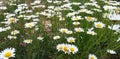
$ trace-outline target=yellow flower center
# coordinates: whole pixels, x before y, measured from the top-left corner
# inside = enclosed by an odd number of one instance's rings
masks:
[[[69,42],[72,43],[73,41],[73,39],[70,39]]]
[[[30,43],[32,41],[30,40],[26,40],[27,43]]]
[[[79,20],[76,16],[74,19],[75,20]]]
[[[68,52],[69,51],[68,47],[64,47],[64,51]]]
[[[96,24],[97,27],[100,28],[103,26],[100,24]]]
[[[75,50],[72,46],[72,48],[70,48],[70,51],[73,52]]]
[[[27,25],[30,27],[32,27],[34,25],[30,23],[30,24]]]
[[[93,56],[89,58],[91,59],[96,59],[93,57]]]
[[[67,31],[64,29],[61,31],[64,33]]]
[[[15,19],[14,18],[10,18],[10,22],[13,22],[11,23],[15,22]]]
[[[7,52],[3,55],[7,58],[11,57],[12,53],[11,52]]]
[[[88,20],[92,20],[92,17],[88,16],[87,19]]]
[[[81,30],[79,29],[77,29],[77,32],[81,32]]]
[[[93,35],[95,33],[91,32],[89,34]]]

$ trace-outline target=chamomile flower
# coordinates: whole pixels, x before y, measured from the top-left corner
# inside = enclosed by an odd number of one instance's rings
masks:
[[[94,22],[94,26],[97,28],[101,28],[106,27],[104,26],[106,25],[101,22]]]
[[[58,51],[62,51],[64,46],[64,44],[58,44],[56,48],[57,48]]]
[[[74,32],[70,31],[66,31],[66,34],[72,34]]]
[[[97,59],[96,55],[93,54],[89,54],[88,59]]]
[[[62,33],[65,33],[69,30],[65,28],[61,28],[59,31]]]
[[[71,18],[72,20],[73,21],[81,20],[82,19],[81,16],[74,16]]]
[[[31,39],[27,39],[23,41],[24,43],[28,44],[32,43],[32,40]]]
[[[8,38],[11,39],[16,39],[18,37],[14,36],[8,35]]]
[[[115,54],[117,53],[113,50],[108,49],[107,52],[111,54]]]
[[[65,18],[61,17],[60,16],[59,21],[65,21]]]
[[[37,23],[38,22],[29,22],[31,23],[26,23],[25,26],[25,28],[30,28],[34,27]]]
[[[81,23],[79,22],[73,22],[73,25],[79,25]]]
[[[74,43],[76,38],[72,37],[68,37],[67,40],[67,42],[72,43]]]
[[[42,40],[43,42],[44,37],[38,36],[40,37],[37,37],[38,40]]]
[[[63,47],[63,51],[64,51],[66,55],[66,53],[70,54],[70,51],[68,43],[67,45],[66,43]]]
[[[15,23],[19,20],[17,19],[12,17],[8,19],[8,23],[11,24],[11,23]]]
[[[19,31],[17,30],[15,30],[10,33],[13,35],[19,34]]]
[[[96,35],[98,34],[93,31],[89,30],[88,29],[87,34],[92,35]]]
[[[84,32],[84,29],[79,27],[80,28],[74,28],[75,32]]]
[[[60,36],[54,36],[53,39],[56,40],[60,39]]]
[[[0,53],[0,58],[4,59],[8,59],[12,57],[15,57],[15,48],[8,48],[6,49],[1,52]]]
[[[93,17],[88,16],[84,18],[89,22],[92,22],[97,20],[97,19]]]
[[[70,52],[74,54],[78,52],[78,48],[74,45],[70,45],[69,50],[70,48]]]

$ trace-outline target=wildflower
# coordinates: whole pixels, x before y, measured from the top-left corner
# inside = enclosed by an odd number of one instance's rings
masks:
[[[93,31],[89,30],[88,29],[87,34],[94,35],[95,35],[98,34]]]
[[[115,54],[117,53],[113,50],[108,49],[107,52],[111,54]]]
[[[92,22],[97,20],[97,19],[93,17],[88,16],[84,18],[89,22]]]
[[[84,29],[82,28],[75,28],[73,29],[77,32],[84,32]]]
[[[12,57],[15,57],[15,48],[8,48],[6,49],[1,52],[0,53],[0,58],[4,59],[8,59]]]
[[[81,23],[79,22],[73,22],[73,25],[79,25]]]
[[[97,57],[93,54],[89,54],[89,58],[87,59],[97,59]]]
[[[74,21],[81,20],[82,19],[81,16],[73,16],[71,19]]]
[[[15,30],[10,33],[13,35],[19,34],[19,31],[17,30]]]
[[[74,45],[70,45],[69,50],[70,48],[70,52],[74,54],[78,52],[78,48]]]
[[[74,32],[70,31],[66,31],[66,34],[72,34]]]
[[[95,22],[94,25],[96,28],[101,28],[106,27],[104,26],[106,25],[101,22]]]
[[[8,35],[8,38],[11,39],[16,39],[18,37],[14,36]]]
[[[12,17],[8,19],[8,23],[11,24],[11,23],[15,23],[19,20],[17,19]]]
[[[64,44],[58,44],[56,48],[57,48],[58,51],[62,51],[63,49]]]
[[[25,28],[30,28],[34,27],[37,23],[38,22],[29,22],[31,23],[26,23],[25,26]]]
[[[65,54],[68,53],[69,55],[70,52],[68,43],[67,45],[66,43],[63,47],[63,52],[64,50]]]
[[[54,36],[53,39],[56,40],[60,39],[60,36]]]
[[[62,33],[65,33],[69,30],[65,28],[61,28],[59,31]]]
[[[40,36],[36,38],[39,40],[43,40],[45,38]]]
[[[75,42],[75,39],[77,38],[69,37],[67,38],[67,42],[71,43]]]
[[[32,41],[31,39],[27,39],[22,42],[29,44],[33,42]]]

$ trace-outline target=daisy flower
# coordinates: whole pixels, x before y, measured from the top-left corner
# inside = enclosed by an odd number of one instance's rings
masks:
[[[11,23],[15,23],[19,20],[18,19],[11,17],[13,18],[9,18],[8,21],[9,25]]]
[[[10,33],[13,35],[19,34],[19,31],[17,30],[15,30]]]
[[[40,37],[37,37],[38,40],[43,40],[45,38],[38,36]]]
[[[0,58],[4,59],[8,59],[12,57],[15,57],[15,48],[8,48],[6,49],[1,52],[0,53]]]
[[[70,48],[70,52],[74,54],[78,52],[78,48],[74,45],[70,45],[69,50]]]
[[[73,29],[77,32],[84,32],[84,29],[79,27],[80,28],[75,28]]]
[[[79,25],[81,23],[79,22],[73,22],[73,25]]]
[[[28,44],[32,43],[32,40],[31,39],[27,39],[23,41],[24,43]]]
[[[55,40],[60,39],[60,36],[54,36],[53,39]]]
[[[93,31],[89,30],[88,29],[87,34],[93,35],[97,35],[98,34]]]
[[[62,33],[65,33],[69,30],[65,28],[61,28],[59,31]]]
[[[81,20],[82,19],[81,16],[73,16],[71,19],[74,21]]]
[[[75,42],[75,39],[77,38],[69,37],[67,38],[67,42],[71,43]]]
[[[101,28],[106,27],[104,26],[106,25],[101,22],[94,22],[94,26],[97,28]]]
[[[58,44],[56,48],[57,48],[58,51],[62,51],[64,46],[64,44]]]
[[[63,47],[63,51],[66,53],[64,54],[68,53],[69,55],[70,51],[68,43],[67,45],[66,43]]]
[[[29,22],[31,23],[26,23],[25,26],[25,28],[30,28],[34,27],[37,23],[38,22]]]
[[[67,31],[66,34],[72,34],[74,32],[70,31]]]
[[[97,20],[97,19],[93,17],[88,16],[84,18],[89,22],[92,22]]]
[[[97,57],[93,54],[89,54],[89,55],[88,59],[97,59]]]
[[[113,50],[108,49],[107,52],[111,54],[115,54],[117,53]]]

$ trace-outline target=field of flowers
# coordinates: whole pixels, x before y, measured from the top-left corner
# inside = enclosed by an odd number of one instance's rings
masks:
[[[0,59],[120,59],[120,31],[120,22],[119,24],[120,16],[120,2],[113,1],[97,0],[43,0],[31,1],[31,2],[28,0],[29,4],[24,0],[6,0],[5,2],[1,1],[0,4]],[[112,57],[115,56],[115,58]]]

